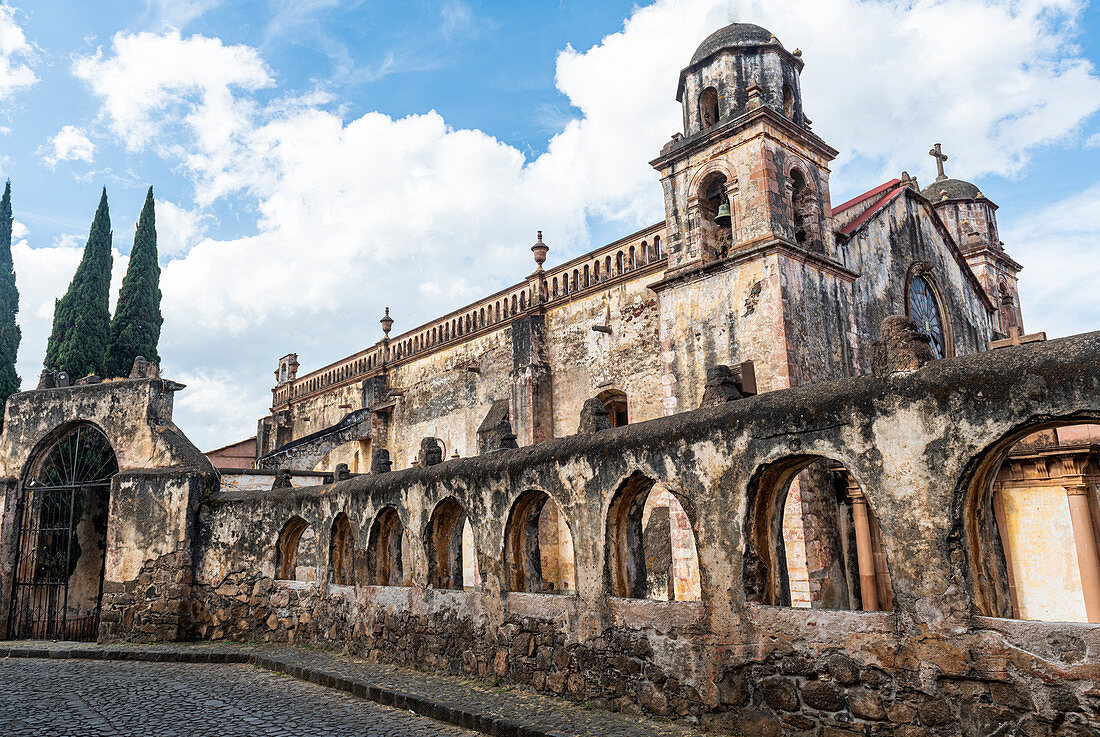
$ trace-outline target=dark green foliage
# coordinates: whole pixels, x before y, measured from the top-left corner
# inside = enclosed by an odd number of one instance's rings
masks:
[[[161,294],[159,287],[160,270],[158,265],[153,191],[150,186],[136,230],[128,268],[122,283],[114,317],[111,323],[106,356],[106,378],[126,377],[130,373],[135,357],[142,356],[152,363],[159,365],[158,344],[162,322],[160,306]]]
[[[16,282],[11,249],[12,229],[11,184],[8,179],[0,205],[0,409],[2,407],[10,395],[19,391],[20,381],[15,368],[17,353],[21,338],[21,331],[16,322],[19,298]],[[0,426],[2,426],[2,408],[0,410]]]
[[[73,381],[93,372],[101,377],[104,373],[103,363],[110,325],[109,298],[111,272],[113,260],[111,227],[106,192],[104,188],[81,261],[65,296],[56,301],[52,332],[48,343],[45,364],[49,369],[67,372]]]

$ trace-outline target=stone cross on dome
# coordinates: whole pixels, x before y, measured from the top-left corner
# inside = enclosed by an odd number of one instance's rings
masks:
[[[936,181],[939,181],[947,178],[944,169],[944,162],[948,160],[948,156],[942,153],[940,143],[935,143],[934,148],[929,151],[929,155],[936,159],[938,174]]]

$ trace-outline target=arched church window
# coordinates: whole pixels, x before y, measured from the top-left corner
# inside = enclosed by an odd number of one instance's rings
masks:
[[[784,116],[793,121],[795,109],[793,90],[789,84],[784,84],[783,94],[784,108]]]
[[[931,285],[923,276],[915,275],[910,279],[907,297],[907,309],[909,316],[918,326],[921,331],[930,337],[932,351],[937,360],[946,357],[946,345],[944,324],[936,296]]]
[[[717,89],[710,87],[703,90],[700,99],[700,114],[703,128],[708,128],[716,124],[719,118],[719,101]]]
[[[661,241],[660,236],[654,236],[654,241],[652,246],[654,255],[653,260],[660,259],[662,254],[661,253]]]

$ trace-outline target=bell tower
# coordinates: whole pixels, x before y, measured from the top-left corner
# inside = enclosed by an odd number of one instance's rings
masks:
[[[800,50],[788,51],[770,31],[752,24],[734,23],[713,33],[697,49],[688,66],[680,72],[676,98],[682,104],[684,132],[673,137],[651,164],[660,172],[665,198],[670,275],[743,255],[756,249],[781,246],[832,259],[837,255],[829,221],[828,164],[838,153],[813,133],[803,109],[799,76],[803,66]]]
[[[651,286],[660,296],[664,408],[669,414],[698,406],[708,367],[752,361],[761,392],[850,375],[855,361],[851,286],[857,275],[845,266],[832,229],[828,165],[838,153],[812,131],[802,103],[800,76],[803,65],[800,50],[788,51],[770,31],[753,24],[733,23],[706,37],[679,76],[676,98],[682,105],[683,132],[674,135],[651,165],[660,172],[665,202],[667,267],[663,281]]]

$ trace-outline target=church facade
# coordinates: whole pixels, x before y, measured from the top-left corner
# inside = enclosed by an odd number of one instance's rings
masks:
[[[382,323],[384,338],[373,347],[300,376],[296,353],[280,359],[270,415],[259,421],[256,448],[259,467],[329,472],[344,463],[352,474],[368,472],[376,455],[396,470],[423,464],[423,443],[430,437],[444,459],[476,456],[499,448],[501,429],[522,447],[578,433],[586,401],[599,400],[613,426],[675,414],[701,406],[709,374],[726,371],[738,397],[868,374],[884,318],[907,314],[929,338],[934,358],[986,352],[992,341],[1023,332],[1015,263],[999,239],[994,205],[971,183],[946,177],[940,144],[933,149],[940,175],[923,190],[907,172],[841,204],[831,202],[828,167],[838,152],[814,132],[801,100],[801,51],[790,51],[765,28],[734,23],[705,38],[679,76],[675,97],[683,109],[683,132],[672,136],[652,162],[664,194],[665,221],[549,269],[541,231],[532,250],[536,269],[525,280],[429,323],[395,334],[388,308]],[[792,485],[783,522],[792,600],[800,606],[860,607],[855,564],[844,560],[857,546],[854,531],[860,495],[855,481],[824,465],[801,473]],[[653,498],[645,510],[659,509],[674,535],[684,534],[689,521],[672,496]],[[889,579],[875,518],[869,513],[864,546],[878,563],[876,588]],[[682,564],[664,590],[695,591],[698,573]],[[838,514],[853,539],[827,533]],[[690,556],[674,544],[664,557]],[[875,607],[890,603],[882,590]]]

